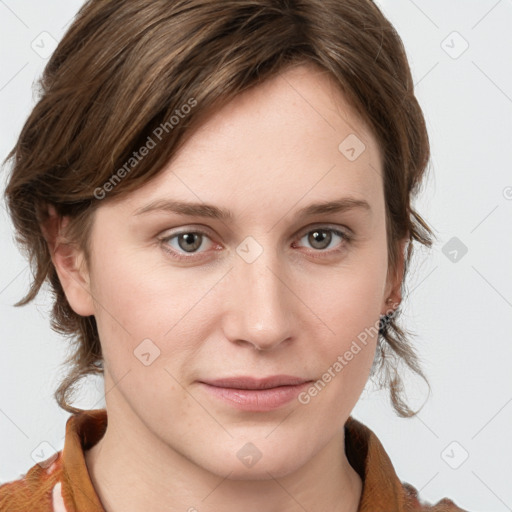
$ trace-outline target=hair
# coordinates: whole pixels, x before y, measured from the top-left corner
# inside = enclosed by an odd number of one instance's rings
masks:
[[[389,272],[396,267],[400,239],[408,239],[402,288],[413,251],[413,241],[431,247],[433,232],[410,203],[419,190],[431,154],[424,117],[414,94],[414,85],[403,44],[395,29],[371,0],[122,0],[113,2],[90,0],[84,4],[49,61],[38,83],[39,97],[6,161],[12,163],[5,195],[19,245],[30,262],[33,278],[28,293],[15,306],[25,305],[35,298],[44,282],[50,284],[53,300],[50,324],[55,331],[68,337],[73,350],[65,362],[68,372],[53,395],[61,408],[72,413],[81,411],[70,404],[78,381],[89,374],[103,374],[102,350],[94,316],[80,317],[69,305],[55,269],[42,226],[48,219],[48,205],[53,205],[59,217],[70,216],[66,237],[82,249],[87,262],[90,256],[90,234],[95,212],[108,191],[106,200],[122,196],[142,186],[161,171],[182,144],[207,115],[242,92],[295,65],[312,64],[329,74],[378,140],[382,153]],[[401,362],[426,381],[410,339],[411,333],[399,325],[400,309],[387,316],[381,329],[373,369],[378,367],[396,413],[404,418],[415,415],[403,398],[404,387],[399,368]],[[142,147],[150,148],[140,160],[133,155]]]

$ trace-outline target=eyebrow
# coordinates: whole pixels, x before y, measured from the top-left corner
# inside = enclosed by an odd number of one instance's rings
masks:
[[[227,221],[232,221],[234,217],[233,213],[229,210],[205,203],[193,203],[166,199],[164,200],[156,200],[141,208],[137,209],[134,213],[135,216],[141,215],[152,212],[165,212],[178,214],[186,216],[202,217]],[[366,200],[350,197],[345,197],[331,201],[313,203],[299,210],[296,215],[299,219],[319,214],[334,213],[342,212],[357,209],[361,209],[367,211],[371,211],[371,207]]]

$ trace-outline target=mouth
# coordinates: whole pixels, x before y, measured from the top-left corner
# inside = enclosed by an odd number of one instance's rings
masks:
[[[265,412],[280,408],[292,401],[297,395],[313,381],[298,377],[286,375],[277,375],[261,379],[245,376],[224,378],[220,379],[199,381],[200,385],[210,396],[219,400],[232,407],[242,410],[254,412]]]

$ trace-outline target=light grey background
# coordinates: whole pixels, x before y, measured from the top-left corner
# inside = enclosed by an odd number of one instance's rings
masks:
[[[512,343],[510,327],[512,318],[512,0],[380,0],[379,4],[401,35],[409,57],[419,99],[427,120],[432,149],[430,177],[416,206],[440,237],[431,252],[419,251],[412,268],[404,308],[433,391],[418,417],[407,420],[395,416],[384,392],[375,391],[369,383],[353,415],[375,431],[390,456],[399,477],[418,488],[421,498],[433,502],[447,496],[467,510],[512,511]],[[0,373],[0,483],[18,478],[38,461],[31,456],[49,449],[47,442],[59,451],[62,447],[68,414],[59,409],[51,396],[62,373],[61,365],[68,343],[48,328],[49,296],[44,291],[33,304],[20,309],[12,306],[25,293],[29,280],[28,265],[13,243],[13,232],[2,201],[0,211],[1,256],[0,277],[1,346]],[[0,158],[5,159],[35,101],[32,86],[47,61],[46,52],[52,49],[52,38],[59,40],[83,1],[71,0],[37,2],[33,0],[0,0]],[[103,407],[102,382],[90,380],[76,404],[84,408]],[[420,405],[426,398],[424,386],[408,379],[411,405]],[[3,191],[6,171],[2,171],[1,183]],[[466,255],[459,249],[462,242],[467,248]]]

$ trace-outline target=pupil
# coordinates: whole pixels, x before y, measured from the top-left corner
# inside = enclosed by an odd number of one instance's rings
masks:
[[[330,240],[331,236],[330,234],[325,234],[329,232],[322,230],[317,230],[313,232],[312,232],[311,236],[312,240],[310,240],[310,242],[314,247],[322,249],[329,245]],[[325,246],[325,240],[327,240],[327,244]],[[319,243],[320,247],[316,247]]]
[[[180,247],[185,250],[195,250],[202,244],[198,243],[199,238],[199,234],[190,233],[186,233],[181,235],[180,242]],[[185,240],[186,247],[182,247],[181,240]]]

